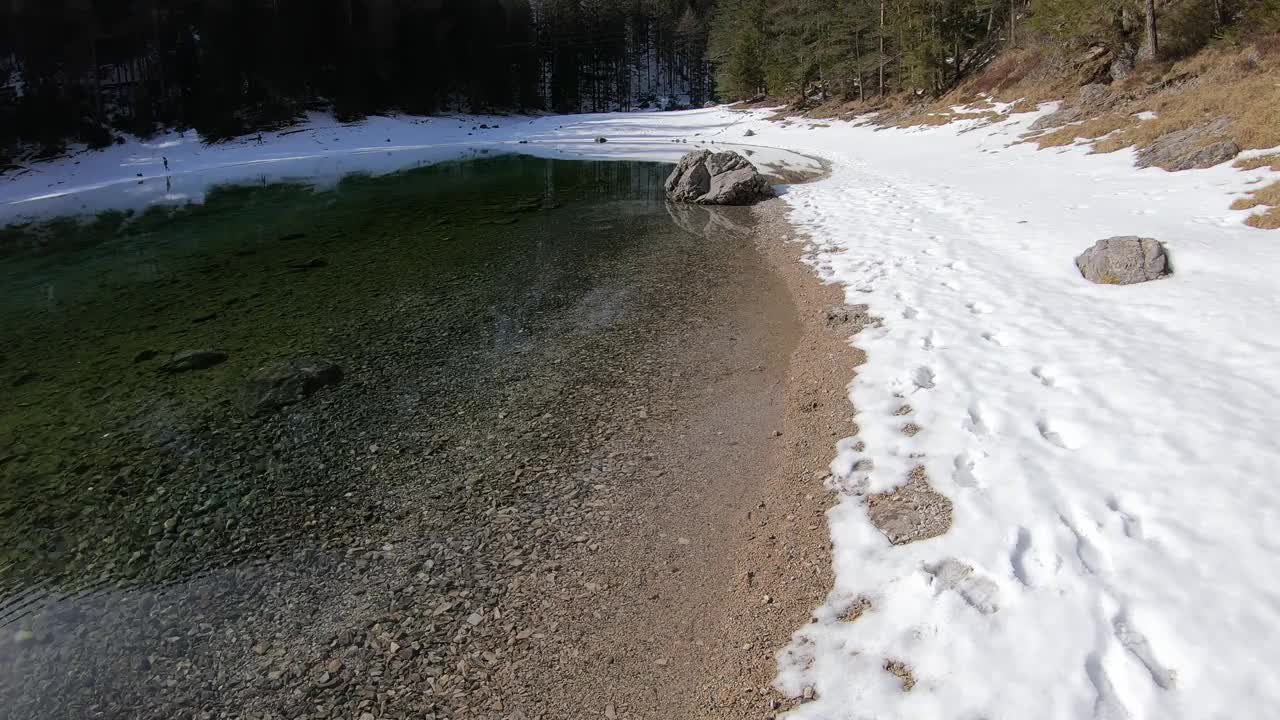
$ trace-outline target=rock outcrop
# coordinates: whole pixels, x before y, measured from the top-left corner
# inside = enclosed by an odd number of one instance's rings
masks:
[[[1086,279],[1098,284],[1133,284],[1157,279],[1169,274],[1171,270],[1167,254],[1159,240],[1134,236],[1122,236],[1102,239],[1075,259],[1077,267]]]
[[[322,388],[340,382],[343,374],[339,366],[326,360],[312,357],[299,357],[280,361],[261,367],[250,376],[242,392],[240,403],[242,409],[247,415],[258,416],[266,414],[282,407],[300,402]]]
[[[705,150],[687,153],[680,161],[667,180],[665,187],[668,199],[677,202],[711,205],[749,205],[772,196],[773,192],[767,181],[746,158],[734,152],[713,153]]]
[[[1139,151],[1136,163],[1139,168],[1159,167],[1169,171],[1208,168],[1232,159],[1241,151],[1239,145],[1225,136],[1228,124],[1227,118],[1221,117],[1208,124],[1184,129],[1165,134],[1149,146]]]
[[[1122,102],[1123,97],[1111,92],[1107,85],[1093,83],[1081,87],[1074,102],[1054,112],[1037,119],[1028,129],[1033,132],[1062,126],[1101,115],[1111,110]]]

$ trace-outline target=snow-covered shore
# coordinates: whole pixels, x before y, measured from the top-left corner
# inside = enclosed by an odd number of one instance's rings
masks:
[[[1014,142],[1033,114],[997,126],[883,130],[834,122],[829,126],[758,124],[756,141],[822,154],[835,165],[829,180],[791,188],[785,196],[821,276],[844,285],[848,303],[865,303],[885,321],[855,339],[870,357],[850,387],[860,435],[841,442],[834,483],[849,491],[864,483],[874,492],[902,484],[913,466],[923,463],[934,486],[954,502],[954,527],[940,538],[895,548],[871,525],[861,500],[850,493],[830,514],[837,579],[831,598],[782,657],[780,686],[793,695],[813,686],[817,699],[793,712],[794,718],[1192,718],[1265,716],[1280,700],[1268,669],[1280,656],[1280,586],[1268,571],[1277,543],[1269,531],[1280,510],[1274,475],[1280,452],[1273,430],[1280,418],[1280,342],[1271,331],[1280,306],[1274,287],[1280,256],[1274,235],[1242,225],[1247,213],[1227,210],[1233,196],[1267,173],[1218,168],[1180,173],[1133,169],[1131,152],[1089,156],[1083,147],[1048,152]],[[1171,278],[1134,286],[1096,286],[1080,278],[1072,259],[1098,239],[1117,235],[1153,236],[1167,243],[1176,272]],[[975,569],[952,588],[929,572],[950,558]],[[916,684],[909,692],[884,666],[894,660],[909,666]],[[872,605],[855,623],[837,618],[861,595]],[[924,429],[910,438],[901,431],[907,421]],[[864,458],[875,465],[866,473],[853,469]]]
[[[151,205],[201,202],[210,188],[218,185],[299,181],[323,187],[350,173],[382,174],[432,163],[503,152],[572,159],[618,159],[675,162],[690,146],[672,142],[673,138],[703,145],[725,135],[719,124],[682,126],[678,114],[620,113],[599,115],[557,116],[374,116],[355,123],[339,123],[329,116],[314,113],[298,127],[205,145],[194,131],[165,133],[146,140],[136,139],[95,152],[74,147],[66,158],[29,164],[0,176],[0,223],[41,216],[86,214],[108,209],[143,209]],[[810,159],[761,146],[752,149],[757,164],[782,164],[795,169],[813,171],[819,166]]]
[[[864,304],[885,321],[854,340],[870,356],[849,387],[860,435],[841,441],[833,470],[842,500],[830,513],[837,581],[831,597],[780,658],[779,687],[793,696],[812,686],[815,698],[792,712],[793,718],[1159,718],[1266,717],[1280,702],[1269,668],[1280,659],[1280,583],[1268,572],[1278,542],[1268,531],[1280,515],[1280,493],[1272,487],[1280,446],[1271,429],[1280,421],[1280,341],[1271,331],[1280,306],[1273,279],[1280,275],[1280,247],[1274,234],[1243,226],[1247,213],[1227,210],[1232,198],[1269,171],[1240,172],[1228,167],[1178,173],[1133,169],[1131,152],[1092,156],[1082,147],[1043,151],[1014,142],[1035,114],[980,129],[967,124],[889,131],[839,121],[770,123],[766,114],[709,109],[680,113],[528,118],[374,118],[359,126],[325,125],[207,148],[177,136],[85,154],[0,179],[0,212],[13,216],[32,203],[84,204],[92,189],[134,194],[143,204],[207,190],[211,179],[337,176],[355,169],[376,173],[493,148],[565,157],[674,160],[694,142],[742,143],[822,156],[833,163],[829,178],[786,188],[784,197],[821,278],[842,284],[849,304]],[[902,483],[917,463],[954,505],[954,526],[944,537],[893,547],[870,523],[857,488],[881,491]],[[1154,236],[1167,244],[1176,274],[1157,282],[1125,287],[1092,285],[1078,275],[1072,258],[1099,239],[1117,235]],[[929,570],[950,559],[974,568],[966,593],[947,588]],[[884,667],[892,660],[909,667],[916,684],[909,692]],[[860,596],[872,604],[854,623],[837,619]],[[900,430],[909,421],[922,429],[910,438]]]

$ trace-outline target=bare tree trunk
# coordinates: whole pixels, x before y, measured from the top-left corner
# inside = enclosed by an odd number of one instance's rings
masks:
[[[1158,48],[1157,17],[1155,5],[1155,0],[1144,0],[1144,43],[1139,58],[1146,60],[1154,60],[1158,58]]]
[[[885,55],[885,22],[886,0],[880,0],[880,8],[879,49],[878,67],[879,77],[879,94],[882,98],[885,93],[885,66],[886,62]]]
[[[1016,47],[1016,22],[1017,8],[1016,6],[1017,0],[1010,0],[1010,12],[1009,35],[1009,42],[1011,47]]]
[[[855,33],[855,66],[857,69],[857,81],[859,93],[859,101],[865,101],[865,92],[863,78],[863,70],[861,48],[861,32]]]

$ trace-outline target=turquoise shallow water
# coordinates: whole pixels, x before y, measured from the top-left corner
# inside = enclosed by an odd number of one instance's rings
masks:
[[[273,465],[290,466],[289,450],[273,450],[261,423],[241,416],[235,403],[247,375],[264,363],[301,354],[331,358],[359,380],[361,365],[377,367],[367,349],[398,330],[394,318],[408,305],[422,313],[402,331],[420,334],[414,362],[449,366],[468,345],[517,353],[546,307],[592,292],[590,282],[574,269],[655,233],[675,233],[661,200],[662,164],[579,162],[504,156],[430,166],[379,177],[351,175],[325,190],[300,183],[229,186],[212,191],[203,204],[39,222],[4,229],[0,255],[0,514],[0,624],[20,621],[35,596],[172,580],[249,552],[261,542],[289,543],[296,519],[349,489],[336,472],[272,473]],[[210,369],[178,374],[159,371],[169,354],[185,350],[217,350],[228,360]],[[626,297],[602,297],[582,319],[583,328],[608,325]],[[324,392],[306,407],[324,409]]]

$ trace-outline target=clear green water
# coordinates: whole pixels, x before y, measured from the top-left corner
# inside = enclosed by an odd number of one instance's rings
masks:
[[[364,394],[381,402],[432,404],[479,354],[519,353],[549,308],[591,296],[590,278],[576,270],[674,229],[660,195],[666,166],[645,163],[560,161],[508,156],[430,166],[381,177],[347,176],[330,190],[288,184],[218,188],[200,205],[6,228],[0,234],[0,557],[0,625],[14,626],[46,597],[172,581],[309,537],[340,531],[344,516],[369,511],[338,503],[360,485],[357,470],[347,467],[326,432],[359,433],[354,420],[325,418],[333,397],[347,410]],[[348,380],[285,413],[260,420],[245,417],[235,402],[247,375],[267,361],[301,354],[327,357],[344,366]],[[205,349],[225,351],[229,360],[208,370],[171,375],[158,369],[173,352]],[[421,366],[421,387],[388,393],[380,381],[394,362]],[[593,301],[580,329],[607,324],[626,298],[609,297]]]

